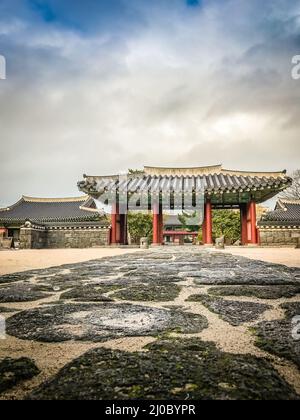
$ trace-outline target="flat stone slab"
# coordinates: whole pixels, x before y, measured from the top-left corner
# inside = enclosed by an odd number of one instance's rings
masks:
[[[20,309],[12,308],[2,307],[1,305],[0,310],[0,314],[3,313],[11,313],[20,311]]]
[[[28,284],[19,284],[19,283],[0,287],[0,303],[6,303],[25,302],[34,301],[49,297],[50,296],[40,291],[36,290],[35,286]]]
[[[228,322],[233,326],[237,326],[247,322],[251,322],[257,320],[257,318],[267,310],[273,307],[263,304],[248,302],[231,301],[222,299],[222,298],[198,294],[200,295],[191,295],[187,301],[200,302],[211,311],[219,315],[224,320]]]
[[[284,298],[290,298],[295,296],[300,293],[300,286],[275,286],[277,285],[269,286],[255,286],[242,285],[238,286],[231,286],[213,287],[208,290],[208,294],[216,296],[234,296],[255,297],[261,299],[266,299],[268,300]]]
[[[250,285],[300,285],[300,281],[293,272],[287,273],[285,269],[281,271],[272,268],[267,265],[264,267],[262,266],[256,267],[254,262],[252,267],[246,268],[242,267],[215,269],[203,269],[199,271],[183,273],[181,274],[185,277],[190,277],[195,278],[195,284],[204,285],[241,285],[245,284]]]
[[[140,270],[136,272],[133,272],[128,274],[123,277],[124,280],[129,280],[129,282],[141,282],[141,278],[144,284],[145,283],[155,283],[159,284],[166,283],[166,284],[171,283],[181,282],[182,278],[178,274],[174,272],[174,274],[168,273],[164,270],[160,270],[156,269],[157,270],[155,273],[155,269],[149,267],[149,270]]]
[[[27,358],[13,359],[9,357],[4,359],[0,359],[0,394],[10,389],[22,381],[31,379],[39,374],[40,372],[33,360]]]
[[[173,284],[161,284],[163,285],[156,284],[152,285],[148,284],[146,285],[136,285],[114,293],[112,296],[113,298],[132,301],[156,301],[161,302],[174,301],[178,297],[181,290],[180,286]]]
[[[200,332],[209,326],[206,318],[200,315],[177,311],[126,304],[103,303],[103,304],[63,304],[49,306],[21,312],[9,318],[6,324],[6,330],[8,334],[22,339],[46,342],[60,342],[72,340],[78,340],[100,342],[126,336],[151,336],[167,332],[194,333]]]
[[[104,285],[96,287],[90,286],[79,286],[61,294],[60,299],[70,300],[74,300],[78,302],[112,302],[112,299],[103,295],[104,294],[119,288],[115,286]]]
[[[31,278],[33,276],[29,273],[17,273],[15,274],[10,274],[2,276],[0,276],[0,285],[3,284],[18,282],[27,280]]]
[[[256,345],[260,348],[270,353],[287,359],[295,363],[300,369],[300,302],[293,303],[287,303],[280,306],[285,310],[286,316],[284,320],[267,321],[259,323],[254,330],[257,336]],[[298,316],[298,320],[294,318]]]
[[[159,341],[148,347],[148,352],[137,352],[131,353],[107,349],[96,349],[88,352],[66,366],[51,380],[43,384],[29,395],[27,399],[36,400],[118,400],[139,399],[156,400],[160,399],[173,400],[209,400],[213,399],[232,400],[291,400],[299,398],[292,389],[279,375],[269,362],[250,355],[234,355],[221,352],[211,343],[203,342],[197,339],[181,340],[173,340]]]

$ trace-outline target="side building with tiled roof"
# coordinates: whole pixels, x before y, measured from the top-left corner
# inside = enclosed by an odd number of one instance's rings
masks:
[[[287,246],[294,245],[299,246],[300,242],[300,200],[279,199],[274,210],[265,214],[258,223],[260,235],[260,241],[262,245]]]
[[[18,202],[11,206],[6,208],[0,209],[0,247],[19,247],[23,249],[58,248],[83,248],[97,246],[107,245],[109,241],[110,224],[106,216],[98,210],[93,199],[86,195],[81,197],[71,198],[38,198],[23,196]]]

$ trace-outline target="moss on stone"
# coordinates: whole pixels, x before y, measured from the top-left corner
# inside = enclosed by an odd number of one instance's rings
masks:
[[[267,300],[285,298],[290,298],[300,293],[300,286],[257,286],[241,285],[239,286],[231,286],[213,287],[208,290],[208,294],[216,296],[239,296],[254,297]]]
[[[119,299],[131,301],[154,301],[163,302],[172,301],[176,299],[181,291],[181,287],[174,284],[165,284],[161,285],[157,284],[148,284],[146,285],[135,285],[119,291],[113,294],[112,297]]]
[[[299,328],[300,321],[294,322],[293,318],[300,315],[300,302],[294,302],[281,305],[285,312],[286,317],[282,320],[268,321],[264,321],[260,323],[255,327],[256,339],[256,345],[265,351],[287,359],[293,362],[300,368],[300,340],[296,336],[296,334],[299,338]]]
[[[198,339],[175,339],[158,341],[147,347],[149,352],[138,352],[130,353],[116,350],[102,349],[92,350],[72,362],[64,368],[50,381],[44,384],[32,392],[27,399],[64,399],[75,400],[79,399],[100,400],[144,399],[149,400],[159,399],[174,400],[214,400],[218,399],[237,400],[271,400],[294,399],[298,398],[292,388],[285,382],[268,362],[250,355],[236,355],[224,353],[218,350],[214,344],[203,342]]]
[[[47,342],[60,342],[72,340],[79,340],[100,342],[115,338],[130,336],[152,336],[166,332],[197,333],[208,327],[208,321],[201,315],[179,311],[175,311],[148,307],[124,303],[120,304],[110,303],[87,303],[83,304],[64,304],[50,305],[18,313],[6,320],[7,334],[23,339]]]
[[[22,381],[31,379],[40,373],[34,362],[30,359],[26,358],[14,359],[8,357],[4,359],[0,360],[0,394],[8,390],[16,385]]]
[[[217,314],[224,320],[230,323],[231,325],[236,326],[240,325],[246,322],[251,322],[256,320],[258,316],[259,316],[267,310],[273,307],[264,304],[248,302],[231,301],[227,300],[217,297],[208,296],[208,295],[199,294],[190,296],[187,300],[188,301],[200,302],[211,311]]]

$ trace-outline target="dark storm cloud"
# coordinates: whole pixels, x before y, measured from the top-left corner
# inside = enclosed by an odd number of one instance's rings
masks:
[[[2,161],[0,168],[0,205],[12,204],[21,194],[44,195],[72,195],[77,193],[76,182],[85,173],[107,174],[132,167],[140,167],[144,164],[177,165],[202,165],[223,162],[224,166],[240,169],[266,170],[293,169],[299,166],[300,82],[291,78],[291,57],[300,53],[300,2],[287,1],[204,0],[196,4],[183,0],[129,0],[73,1],[5,0],[0,3],[0,53],[7,58],[7,81],[0,80],[0,141]]]

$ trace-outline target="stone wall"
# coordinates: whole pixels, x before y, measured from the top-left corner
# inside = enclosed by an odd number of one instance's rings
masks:
[[[110,231],[109,227],[99,228],[92,228],[60,229],[40,229],[33,227],[22,227],[20,230],[20,249],[40,249],[44,248],[49,249],[78,248],[88,248],[100,246],[107,246],[109,243],[109,233]]]
[[[45,248],[46,244],[46,237],[47,233],[45,229],[40,229],[32,227],[21,227],[20,232],[20,248],[23,249],[40,249]]]
[[[89,229],[56,229],[47,230],[46,248],[88,248],[100,246],[105,246],[109,245],[109,228],[105,228]]]
[[[285,228],[263,228],[259,228],[260,240],[260,244],[263,246],[297,246],[300,242],[300,228],[291,229]]]

